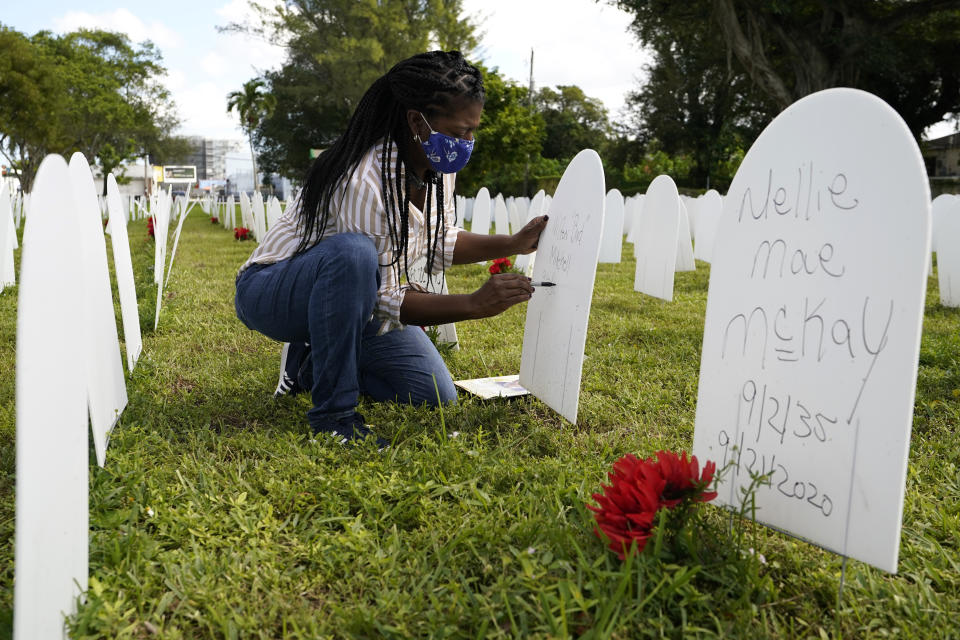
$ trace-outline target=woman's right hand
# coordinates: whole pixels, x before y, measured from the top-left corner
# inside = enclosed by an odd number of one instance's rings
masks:
[[[533,290],[529,278],[521,274],[513,273],[494,274],[476,291],[471,296],[476,318],[483,318],[497,315],[516,304],[528,301],[531,297]]]

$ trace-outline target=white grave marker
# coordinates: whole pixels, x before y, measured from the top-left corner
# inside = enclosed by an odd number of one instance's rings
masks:
[[[940,227],[944,217],[954,213],[953,204],[958,197],[952,194],[942,194],[933,199],[931,206],[932,229],[931,234],[931,248],[932,252],[938,251],[938,243],[939,239],[942,234]]]
[[[937,254],[937,269],[940,304],[946,307],[960,307],[960,198],[944,194],[935,199],[932,204],[932,226],[934,233],[932,240]]]
[[[674,279],[680,222],[679,197],[675,184],[669,176],[661,175],[652,181],[643,200],[643,213],[633,228],[637,238],[635,246],[636,266],[634,290],[669,301],[673,298]]]
[[[508,212],[502,194],[498,194],[494,200],[494,208],[495,230],[496,234],[510,235]]]
[[[623,228],[624,236],[629,238],[635,216],[634,209],[637,200],[637,196],[632,196],[628,198],[625,198],[624,207],[624,223]]]
[[[97,200],[96,189],[90,168],[83,154],[77,152],[70,158],[69,171],[74,204],[70,211],[79,219],[79,240],[83,259],[80,265],[84,280],[83,320],[81,333],[86,351],[86,377],[91,427],[98,463],[102,467],[105,463],[108,436],[127,404],[127,395],[120,351],[101,215]]]
[[[537,216],[542,215],[545,192],[540,189],[533,198],[527,209],[524,225]],[[532,276],[535,265],[536,251],[526,254],[517,255],[515,268],[529,277]]]
[[[510,229],[512,233],[516,233],[524,226],[523,219],[523,213],[521,213],[521,208],[516,199],[511,198],[507,204],[508,215],[510,223]]]
[[[604,224],[598,261],[602,263],[620,263],[623,239],[624,207],[624,198],[618,189],[612,189],[606,194],[605,201]]]
[[[681,194],[680,200],[686,212],[691,241],[695,244],[698,227],[699,202],[700,198],[695,198]]]
[[[112,230],[112,246],[118,291],[120,302],[128,369],[132,372],[142,351],[142,338],[140,329],[137,299],[128,238],[126,220],[122,207],[121,199],[114,175],[110,173],[107,178],[107,202]]]
[[[264,236],[266,231],[266,212],[262,194],[258,191],[255,191],[251,200],[251,212],[253,224],[252,230],[255,238],[258,243],[262,242]]]
[[[169,193],[160,192],[154,214],[155,252],[155,280],[157,284],[157,294],[155,310],[155,322],[154,329],[156,330],[162,305],[162,296],[164,281],[163,274],[165,266],[165,260],[171,208],[172,204]]]
[[[478,192],[474,200],[472,211],[472,217],[471,232],[479,234],[489,234],[490,230],[491,216],[491,204],[489,192],[486,187],[482,187]]]
[[[645,198],[645,194],[640,194],[635,197],[632,219],[633,219],[630,232],[628,235],[628,241],[635,245],[638,243],[639,235],[639,231],[642,225],[641,221],[643,213]],[[636,246],[635,248],[635,256],[636,254]]]
[[[694,249],[694,257],[705,262],[712,262],[712,258],[717,230],[721,217],[723,202],[718,192],[712,189],[698,199],[697,208],[697,222],[696,241]]]
[[[630,228],[630,232],[627,236],[627,241],[634,245],[633,254],[636,255],[637,251],[636,245],[640,238],[640,228],[644,225],[640,221],[643,217],[643,204],[647,198],[647,194],[642,193],[637,196],[633,206],[633,224]]]
[[[16,285],[14,250],[17,244],[16,237],[16,227],[7,191],[7,183],[5,179],[0,186],[0,292],[6,287]]]
[[[237,227],[236,222],[236,204],[233,196],[232,195],[227,198],[224,219],[225,226],[229,231]]]
[[[268,230],[273,227],[282,215],[282,211],[279,200],[275,196],[271,196],[267,205],[266,215],[267,225],[266,229]]]
[[[693,271],[696,269],[692,239],[691,229],[687,209],[682,198],[679,204],[679,222],[677,242],[676,271]]]
[[[76,214],[68,167],[62,157],[50,154],[42,162],[35,178],[31,207],[26,221],[17,312],[16,402],[16,501],[14,602],[13,635],[19,639],[44,640],[65,638],[64,617],[75,612],[77,597],[88,587],[88,435],[86,346],[76,333],[64,330],[65,314],[79,313],[86,303],[81,236],[81,221]],[[55,367],[56,386],[51,388],[51,366]],[[88,337],[85,325],[79,333]]]
[[[605,187],[602,161],[594,150],[584,150],[577,154],[565,170],[556,191],[549,214],[549,221],[540,238],[533,280],[555,282],[555,287],[538,287],[528,303],[521,361],[520,384],[572,423],[576,423],[585,344],[603,222]]]
[[[426,271],[426,257],[421,257],[408,267],[407,275],[408,282],[421,285],[431,293],[448,294],[448,289],[443,272],[437,272],[429,277]],[[455,323],[436,325],[439,332],[438,338],[440,342],[455,345],[455,349],[459,350],[457,333]]]
[[[175,232],[173,245],[169,262],[167,266],[167,272],[165,286],[169,285],[170,276],[183,226],[189,214],[193,208],[188,206],[179,217],[178,223]]]
[[[241,226],[251,230],[252,231],[255,225],[252,216],[250,199],[245,192],[241,191],[239,195],[239,201],[241,212]]]
[[[831,89],[805,97],[785,110],[765,129],[745,157],[726,198],[715,247],[706,314],[694,443],[697,458],[731,466],[719,487],[719,504],[738,506],[753,474],[770,474],[770,482],[756,491],[757,520],[847,557],[855,558],[887,571],[896,572],[925,290],[925,272],[930,240],[929,189],[920,152],[906,124],[884,101],[854,89]]]

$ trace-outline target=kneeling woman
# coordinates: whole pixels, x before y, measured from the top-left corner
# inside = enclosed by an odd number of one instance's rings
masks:
[[[456,402],[456,393],[450,374],[433,344],[419,327],[492,316],[529,299],[533,290],[528,279],[518,274],[496,274],[472,294],[435,295],[416,285],[401,284],[401,273],[419,259],[426,259],[427,270],[437,274],[452,264],[471,263],[535,250],[547,217],[537,217],[514,236],[475,234],[456,229],[453,197],[455,174],[469,159],[485,99],[481,74],[457,52],[434,51],[403,60],[375,82],[360,100],[345,132],[315,160],[298,200],[269,231],[240,271],[236,287],[236,314],[246,326],[285,343],[277,395],[309,389],[314,405],[307,415],[314,433],[333,433],[351,439],[370,435],[356,409],[360,392],[378,400],[434,405]]]

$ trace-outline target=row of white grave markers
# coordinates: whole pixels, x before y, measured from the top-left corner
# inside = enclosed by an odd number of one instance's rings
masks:
[[[243,226],[251,231],[255,240],[261,242],[266,233],[279,219],[283,215],[284,207],[276,197],[272,195],[265,204],[262,194],[256,191],[251,199],[245,192],[240,192],[241,221]],[[232,221],[234,212],[233,203],[233,197],[229,196],[227,203],[228,216]],[[226,228],[234,228],[231,226],[227,226],[225,221]]]
[[[75,153],[68,164],[57,154],[46,157],[38,170],[24,232],[17,317],[16,418],[16,472],[17,484],[15,540],[14,638],[65,638],[64,617],[74,613],[78,597],[86,590],[88,571],[88,436],[92,433],[98,464],[104,466],[109,434],[127,403],[101,213],[90,167],[82,154]],[[129,366],[133,367],[141,347],[125,215],[114,177],[109,175],[107,203]],[[78,310],[78,322],[65,331],[60,309]],[[56,402],[50,402],[50,362],[57,362]]]
[[[672,190],[665,185],[673,183],[667,175],[650,186],[655,194],[647,221],[641,219],[645,195],[625,200],[618,190],[612,190],[606,195],[605,208],[609,210],[604,216],[605,224],[598,258],[600,262],[617,263],[621,260],[622,237],[626,232],[635,245],[636,266],[635,290],[672,301],[674,272],[695,270],[695,253],[692,241],[694,222],[687,212],[687,202],[692,208],[703,200],[703,240],[698,243],[701,255],[710,255],[718,214],[719,195],[714,191],[709,192],[705,198],[691,199],[679,196],[674,185]],[[482,187],[474,200],[464,202],[472,219],[471,230],[478,233],[489,233],[491,208],[489,191]],[[498,233],[506,233],[508,208],[502,195],[498,195],[492,206]],[[541,210],[536,203],[545,201],[545,195],[541,190],[529,205],[527,218],[509,226],[514,231]],[[529,275],[535,263],[535,254],[517,257],[517,268]],[[510,199],[510,204],[523,203],[525,198]],[[675,232],[671,220],[674,215],[677,220]],[[656,194],[665,188],[667,193]]]
[[[506,234],[515,233],[536,215],[533,211],[547,212],[551,198],[541,190],[532,198],[520,197],[504,197],[502,193],[492,198],[487,187],[482,187],[474,198],[457,197],[458,221],[470,222],[470,231],[483,234],[491,233],[491,222],[497,234]]]

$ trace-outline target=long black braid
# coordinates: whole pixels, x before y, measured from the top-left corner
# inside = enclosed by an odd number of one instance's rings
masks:
[[[358,104],[344,133],[314,161],[300,195],[298,215],[301,234],[296,253],[302,253],[321,240],[330,222],[342,207],[343,198],[334,205],[336,187],[350,180],[363,156],[377,143],[383,143],[380,160],[383,201],[387,210],[388,233],[394,250],[393,260],[385,266],[394,267],[399,282],[400,257],[403,256],[403,271],[407,273],[409,190],[401,178],[401,169],[406,165],[405,146],[398,142],[410,140],[413,136],[406,119],[407,109],[416,109],[428,117],[444,112],[455,99],[463,97],[483,103],[485,96],[480,71],[465,60],[459,51],[431,51],[399,62],[369,88]],[[443,237],[444,194],[442,176],[428,172],[424,215],[428,242],[426,272],[432,276],[433,262]],[[430,193],[435,186],[437,194],[436,219],[431,228]],[[395,144],[398,150],[395,166],[389,167],[390,151]]]

